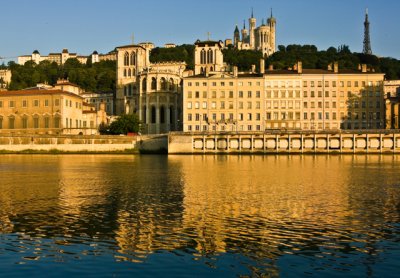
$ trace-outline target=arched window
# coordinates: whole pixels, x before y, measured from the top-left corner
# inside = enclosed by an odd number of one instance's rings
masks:
[[[173,106],[170,106],[169,110],[170,108],[170,116],[169,123],[172,124],[173,123],[174,115],[174,111]]]
[[[128,75],[130,78],[131,74],[131,69],[128,69]]]
[[[128,52],[125,52],[124,57],[124,66],[129,66],[129,56]]]
[[[132,70],[132,76],[135,76],[136,75],[136,71],[134,67]]]
[[[200,64],[205,64],[206,62],[206,52],[203,48],[200,53]]]
[[[4,117],[0,116],[0,129],[4,128],[3,127],[3,118]]]
[[[54,128],[60,128],[61,126],[60,127],[61,123],[61,117],[58,115],[56,115],[54,119]]]
[[[208,63],[214,63],[213,60],[213,52],[210,48],[208,51]]]
[[[153,105],[151,108],[151,123],[156,123],[156,109]]]
[[[143,78],[142,83],[142,91],[145,92],[147,88],[147,79],[145,78]]]
[[[124,86],[124,96],[127,96],[128,92],[127,93],[128,89],[127,86]]]
[[[169,89],[170,91],[174,91],[174,80],[171,78],[170,77],[169,84]]]
[[[210,72],[214,71],[213,67],[211,66],[210,68]]]
[[[167,82],[165,78],[163,76],[161,79],[161,90],[167,90]]]
[[[202,66],[200,70],[201,74],[204,74],[204,68]]]
[[[128,76],[127,75],[127,71],[128,70],[124,69],[124,77]]]
[[[155,77],[152,78],[151,86],[151,90],[156,90],[157,88],[157,81]]]
[[[134,52],[132,52],[130,58],[130,64],[132,65],[136,65],[136,53]]]
[[[165,121],[166,115],[165,117],[166,110],[163,105],[162,107],[161,105],[160,112],[160,123],[164,124],[165,122]]]
[[[11,115],[8,120],[9,120],[9,123],[8,128],[10,129],[14,129],[15,127],[15,116]]]

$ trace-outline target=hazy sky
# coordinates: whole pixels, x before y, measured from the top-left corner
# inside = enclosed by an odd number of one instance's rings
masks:
[[[178,44],[193,43],[198,39],[207,39],[207,32],[211,32],[211,39],[217,40],[231,38],[236,24],[241,28],[245,18],[247,23],[253,7],[258,26],[263,18],[269,17],[271,7],[277,22],[277,45],[300,44],[314,44],[320,49],[347,44],[353,52],[362,52],[364,11],[368,6],[369,12],[372,52],[379,56],[388,56],[400,59],[400,0],[195,0],[150,0],[146,1],[124,0],[0,0],[1,30],[0,56],[9,58],[32,53],[36,48],[43,55],[53,52],[60,52],[64,48],[82,55],[90,55],[95,49],[100,53],[105,53],[120,45],[130,44],[133,33],[135,43],[146,41],[150,41],[159,46],[172,42]]]

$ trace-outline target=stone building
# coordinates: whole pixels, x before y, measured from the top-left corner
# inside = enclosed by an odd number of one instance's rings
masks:
[[[151,49],[155,47],[152,43],[142,43],[138,45],[130,45],[117,47],[117,79],[116,102],[116,114],[137,114],[142,124],[141,128],[143,133],[157,134],[179,129],[182,123],[181,117],[182,97],[182,77],[186,75],[186,64],[182,62],[173,62],[152,64],[149,59]]]
[[[0,90],[2,89],[6,89],[8,86],[10,84],[12,75],[11,70],[0,70]]]
[[[106,115],[104,110],[97,111],[92,105],[85,103],[83,98],[76,94],[61,90],[33,89],[28,90],[8,91],[0,93],[0,133],[13,134],[97,134],[100,123],[106,121]]]
[[[100,54],[95,50],[91,55],[87,56],[82,55],[78,55],[75,53],[69,53],[68,49],[63,49],[61,53],[51,53],[47,56],[42,56],[37,49],[30,55],[23,55],[18,57],[18,64],[23,65],[28,61],[32,61],[38,64],[43,61],[55,62],[59,65],[63,65],[68,59],[73,58],[77,59],[81,64],[86,64],[89,59],[94,63],[104,60],[116,60],[116,52],[112,51],[106,54]]]
[[[364,64],[359,71],[342,70],[336,62],[325,70],[315,69],[303,69],[301,62],[297,63],[292,69],[284,70],[265,69],[264,60],[260,61],[260,72],[255,72],[254,66],[252,72],[238,72],[236,67],[231,71],[206,72],[199,70],[203,64],[199,61],[200,57],[198,54],[195,58],[195,76],[184,77],[183,88],[183,131],[187,132],[212,131],[253,131],[276,130],[328,130],[351,129],[372,129],[384,127],[385,113],[383,86],[384,74],[369,71]],[[197,53],[201,48],[203,44],[197,43],[196,48]],[[223,69],[223,61],[219,61],[219,66]],[[206,68],[214,65],[206,64]]]
[[[385,110],[386,118],[386,129],[400,129],[400,122],[399,118],[400,110],[400,80],[392,80],[384,82],[385,104],[386,112]]]
[[[276,51],[276,19],[273,17],[271,9],[271,14],[265,23],[263,18],[261,26],[256,27],[256,19],[252,12],[251,16],[248,21],[249,28],[247,31],[245,21],[241,32],[237,25],[234,31],[233,43],[236,48],[240,50],[256,50],[261,51],[264,55],[268,56],[272,54]]]

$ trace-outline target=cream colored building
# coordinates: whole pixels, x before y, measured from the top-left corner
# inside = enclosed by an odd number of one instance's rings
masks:
[[[0,89],[6,89],[8,86],[10,84],[12,75],[11,70],[0,70]]]
[[[143,133],[157,134],[180,129],[182,122],[181,114],[182,100],[182,78],[189,73],[186,70],[186,64],[182,62],[172,62],[151,64],[149,58],[150,52],[155,46],[151,43],[143,43],[136,45],[130,45],[117,47],[117,79],[116,102],[116,115],[137,113],[142,124],[141,129]]]
[[[81,64],[86,64],[89,59],[91,59],[91,62],[94,63],[105,60],[116,60],[116,52],[112,51],[106,54],[100,54],[95,50],[90,56],[77,55],[76,53],[69,53],[68,49],[63,49],[61,53],[51,53],[47,56],[42,56],[37,49],[30,55],[24,55],[18,57],[18,64],[23,65],[28,61],[32,61],[38,64],[43,61],[55,62],[59,65],[63,65],[68,59],[74,58],[78,60]]]
[[[386,113],[386,129],[400,129],[400,121],[399,117],[400,113],[400,80],[392,80],[384,82],[385,101]]]
[[[351,129],[369,129],[384,128],[385,114],[383,87],[384,74],[370,72],[365,65],[358,71],[340,70],[337,63],[325,70],[303,69],[300,61],[292,70],[276,70],[270,69],[266,71],[245,73],[239,73],[235,66],[233,72],[224,71],[199,74],[198,67],[198,59],[196,55],[195,68],[196,75],[184,78],[183,109],[183,131],[188,132],[211,131],[253,131],[276,130],[328,130]],[[260,60],[260,68],[265,69],[264,60]],[[223,60],[218,66],[223,67]],[[197,44],[196,49],[202,46]]]
[[[102,121],[106,121],[106,115],[104,111],[97,111],[92,105],[88,105],[81,96],[61,90],[31,89],[32,90],[9,91],[0,93],[0,133],[27,134],[27,133],[38,134],[97,134],[98,127]]]
[[[234,33],[233,45],[238,49],[243,50],[256,50],[261,51],[264,55],[268,56],[272,54],[276,51],[276,20],[273,16],[271,10],[271,16],[267,19],[266,23],[262,19],[262,24],[257,27],[256,24],[256,19],[252,13],[248,24],[250,29],[246,30],[245,21],[243,28],[239,33],[239,28],[236,26]]]

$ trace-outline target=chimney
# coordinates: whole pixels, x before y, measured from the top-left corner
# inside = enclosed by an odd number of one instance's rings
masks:
[[[268,69],[269,71],[273,71],[274,69],[273,64],[270,64]]]
[[[361,67],[361,71],[362,73],[366,73],[367,71],[367,65],[366,64],[362,64]]]
[[[256,71],[256,65],[252,64],[254,65],[251,65],[251,73],[255,73]]]
[[[265,60],[264,59],[260,59],[260,74],[264,74],[265,72]]]
[[[329,65],[328,63],[327,69],[328,71],[332,71],[332,63],[330,63]]]
[[[338,73],[339,71],[339,66],[338,62],[334,62],[334,73]]]
[[[300,61],[298,61],[297,64],[297,72],[300,74],[302,74],[302,70],[303,70],[302,66],[302,62]]]
[[[233,73],[234,77],[237,77],[238,75],[238,68],[239,67],[235,66],[233,68]]]

